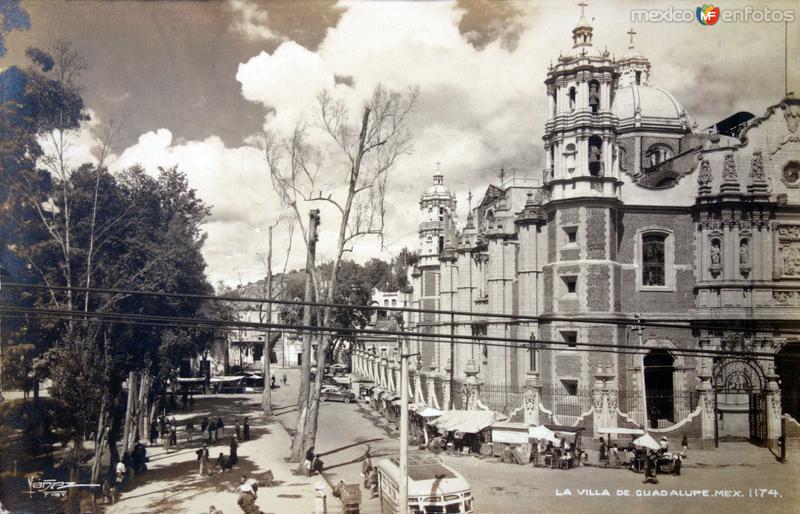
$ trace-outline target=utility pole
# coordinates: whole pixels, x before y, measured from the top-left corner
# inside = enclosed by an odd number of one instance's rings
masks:
[[[398,514],[407,514],[408,510],[408,410],[409,405],[408,384],[408,358],[411,356],[407,354],[406,339],[402,334],[398,336],[399,342],[401,361],[401,410],[400,433],[400,459],[399,466],[400,474],[399,497],[400,497]],[[403,330],[403,322],[402,313],[398,317],[398,323],[401,333]]]
[[[454,384],[455,368],[455,326],[454,313],[455,307],[453,303],[454,296],[453,285],[453,270],[455,266],[451,265],[450,270],[450,308],[451,312],[450,319],[450,355],[449,398],[449,409],[454,410],[455,382]]]
[[[270,358],[271,329],[269,326],[267,330],[263,356],[263,369],[264,387],[262,401],[262,408],[266,416],[272,416],[271,401],[271,374],[270,369],[271,365]],[[272,314],[273,310],[272,299],[272,235],[273,227],[270,225],[268,235],[267,274],[267,297],[269,301],[267,308],[267,323],[272,324]]]

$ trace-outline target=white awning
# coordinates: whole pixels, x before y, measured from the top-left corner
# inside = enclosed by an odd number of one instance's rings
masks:
[[[429,418],[438,417],[442,415],[443,411],[430,407],[424,406],[416,412],[421,417]]]
[[[493,411],[473,410],[451,410],[443,412],[439,418],[431,423],[434,426],[443,431],[454,431],[468,433],[477,433],[491,426],[497,420],[496,415]]]
[[[213,377],[209,380],[213,383],[232,382],[240,381],[244,379],[246,377],[242,376],[221,376],[219,377]]]

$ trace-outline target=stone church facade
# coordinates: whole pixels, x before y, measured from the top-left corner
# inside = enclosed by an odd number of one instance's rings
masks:
[[[541,179],[504,181],[490,186],[462,225],[455,220],[456,199],[439,174],[421,198],[420,260],[414,274],[412,306],[433,310],[456,310],[459,315],[424,313],[410,323],[414,331],[477,337],[469,344],[417,340],[421,370],[444,376],[477,375],[487,389],[497,386],[521,392],[534,383],[552,412],[565,404],[561,421],[577,423],[599,380],[614,391],[610,409],[634,425],[665,429],[684,420],[705,401],[718,436],[753,436],[753,430],[773,430],[783,414],[795,421],[800,413],[800,337],[796,334],[800,297],[800,99],[789,94],[756,117],[743,112],[700,132],[679,102],[650,79],[651,62],[631,43],[621,60],[594,46],[594,28],[582,17],[572,33],[573,44],[548,70],[545,86],[549,111],[543,138],[546,160]],[[701,350],[722,350],[727,354],[702,354]],[[508,318],[489,317],[487,313],[508,314]]]

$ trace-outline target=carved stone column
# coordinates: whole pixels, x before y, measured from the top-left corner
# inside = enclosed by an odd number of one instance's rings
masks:
[[[400,394],[399,386],[400,382],[399,377],[399,357],[398,352],[394,351],[391,353],[391,357],[389,367],[389,384],[390,390],[396,394]]]
[[[445,410],[450,410],[451,406],[450,398],[453,393],[450,389],[450,375],[452,372],[452,364],[449,358],[448,359],[445,366],[445,373],[441,374],[437,377],[441,384],[442,396],[442,408]]]
[[[714,394],[711,382],[711,376],[704,362],[697,377],[698,383],[696,388],[698,395],[698,404],[701,410],[700,414],[701,418],[701,446],[703,449],[713,447],[715,435],[715,424],[716,410]]]
[[[593,421],[594,435],[599,436],[601,429],[616,427],[616,392],[614,392],[614,402],[615,407],[613,417],[611,411],[609,398],[611,394],[608,383],[612,381],[615,376],[610,365],[604,370],[602,365],[598,365],[595,375],[595,380],[593,390],[593,404],[594,410]]]
[[[428,404],[432,407],[439,409],[441,408],[436,394],[435,385],[435,379],[437,375],[435,371],[437,366],[432,365],[426,377],[426,380],[428,392]]]
[[[382,354],[380,359],[379,370],[380,383],[381,387],[388,390],[389,387],[388,382],[388,360],[386,356],[386,351],[382,349],[381,354]]]
[[[480,389],[483,383],[477,376],[479,372],[477,364],[473,359],[469,359],[466,364],[464,372],[467,376],[462,386],[463,404],[465,410],[478,410],[478,404]]]
[[[767,440],[768,448],[776,448],[778,440],[781,434],[781,419],[782,415],[781,398],[781,393],[778,381],[778,375],[772,374],[767,377],[767,382],[765,390],[767,396],[766,401]]]
[[[539,406],[541,402],[542,383],[539,372],[531,370],[527,372],[525,382],[523,399],[524,415],[524,422],[529,425],[540,425]]]

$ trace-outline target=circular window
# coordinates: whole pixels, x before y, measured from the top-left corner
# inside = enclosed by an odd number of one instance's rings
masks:
[[[784,166],[783,174],[783,178],[785,182],[792,184],[797,183],[800,179],[800,163],[796,161],[791,161]]]

